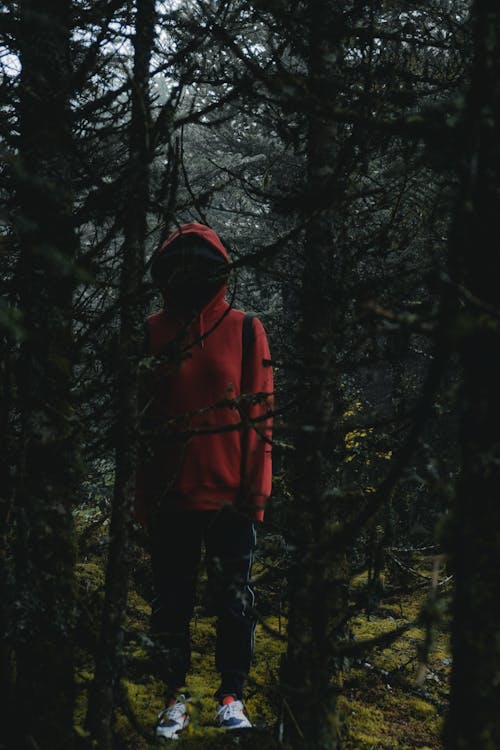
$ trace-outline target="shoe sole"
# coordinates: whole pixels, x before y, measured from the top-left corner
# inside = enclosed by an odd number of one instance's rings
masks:
[[[180,740],[180,735],[184,729],[188,726],[189,722],[189,717],[187,717],[185,721],[183,726],[179,728],[176,732],[170,735],[166,735],[161,732],[161,728],[159,732],[157,727],[155,731],[155,735],[156,739],[169,740]]]

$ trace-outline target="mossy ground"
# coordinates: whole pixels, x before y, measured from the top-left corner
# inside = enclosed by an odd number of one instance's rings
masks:
[[[345,750],[425,749],[440,750],[443,715],[446,708],[450,659],[448,637],[444,632],[436,632],[426,667],[420,664],[418,654],[425,637],[424,628],[414,625],[388,647],[374,648],[353,661],[344,676],[344,694],[339,702],[339,711],[346,721]],[[284,647],[284,619],[268,613],[256,630],[255,659],[247,690],[246,703],[249,715],[258,731],[243,737],[228,736],[215,726],[213,692],[219,683],[214,667],[215,621],[200,605],[192,622],[192,667],[189,679],[191,722],[181,741],[186,748],[254,747],[257,741],[262,750],[276,746],[276,726],[280,703],[277,691],[280,657]],[[157,714],[164,705],[164,686],[157,677],[144,638],[148,634],[149,604],[137,589],[132,575],[126,627],[128,635],[124,648],[125,672],[119,706],[116,715],[116,746],[125,750],[144,750],[156,746],[152,731]],[[398,598],[397,601],[385,600],[370,615],[360,614],[352,622],[354,642],[371,639],[416,619],[426,596],[425,590]],[[100,562],[94,557],[81,563],[78,570],[79,590],[82,601],[80,631],[94,630],[98,621],[99,603],[102,599],[103,574]],[[75,723],[81,730],[85,713],[87,690],[92,678],[92,662],[89,645],[94,642],[96,631],[84,641],[78,653],[80,662],[76,677],[78,696]],[[354,589],[363,587],[366,583],[362,577],[355,580]],[[273,636],[272,632],[281,633],[281,638]]]
[[[343,703],[349,729],[348,750],[370,750],[390,748],[409,750],[431,748],[435,750],[442,748],[442,731],[448,696],[448,684],[451,663],[449,637],[441,616],[441,628],[434,624],[430,646],[423,664],[422,655],[428,634],[426,628],[419,624],[409,628],[388,647],[375,647],[349,669],[345,676]],[[425,587],[412,594],[386,598],[370,616],[363,614],[353,618],[352,629],[356,640],[367,640],[378,637],[404,625],[411,625],[425,609],[430,589]],[[418,572],[429,575],[434,560],[422,557],[419,562]],[[365,577],[360,577],[353,586],[359,589],[365,584]],[[444,605],[445,598],[441,596],[440,603]]]

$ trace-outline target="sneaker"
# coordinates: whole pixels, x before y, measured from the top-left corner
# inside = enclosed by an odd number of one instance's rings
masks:
[[[239,700],[234,699],[232,696],[228,696],[223,699],[222,704],[218,704],[216,718],[219,726],[228,730],[244,729],[248,729],[253,726],[245,714],[243,703]]]
[[[189,723],[189,716],[186,704],[186,698],[182,693],[171,700],[170,704],[159,713],[155,732],[157,737],[161,737],[167,739],[179,739],[179,734]]]

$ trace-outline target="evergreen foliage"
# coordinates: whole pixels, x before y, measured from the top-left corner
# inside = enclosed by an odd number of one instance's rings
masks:
[[[149,747],[155,715],[164,701],[147,622],[152,588],[145,531],[132,521],[135,463],[142,434],[137,404],[137,376],[159,364],[142,350],[142,320],[161,304],[148,276],[153,254],[165,236],[183,222],[198,221],[215,227],[231,254],[230,296],[235,306],[258,313],[268,333],[275,371],[274,483],[260,542],[257,572],[259,635],[248,703],[260,731],[241,740],[250,748],[260,743],[318,750],[421,747],[486,750],[498,747],[498,481],[498,354],[495,240],[498,233],[498,46],[500,15],[494,0],[348,0],[190,0],[179,2],[104,0],[6,1],[0,15],[0,142],[1,433],[0,678],[5,699],[0,744],[7,748]],[[204,654],[214,641],[211,604],[201,580],[194,630],[193,720],[187,742],[200,747],[223,741],[210,723],[211,669]]]

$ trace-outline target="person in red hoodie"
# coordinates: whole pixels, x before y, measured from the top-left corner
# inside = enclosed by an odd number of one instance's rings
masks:
[[[198,569],[204,544],[209,587],[213,595],[217,617],[215,659],[221,682],[216,692],[218,724],[230,730],[251,727],[242,703],[244,683],[252,659],[255,622],[253,611],[254,595],[250,579],[256,540],[256,523],[263,520],[265,503],[271,492],[271,445],[273,394],[273,374],[267,336],[260,320],[232,307],[225,299],[230,258],[218,235],[209,227],[195,222],[182,225],[162,244],[152,263],[152,280],[163,294],[164,308],[147,319],[145,353],[152,366],[147,368],[140,387],[140,408],[143,439],[137,479],[136,519],[148,529],[155,592],[151,618],[152,633],[160,647],[160,669],[167,688],[166,708],[158,716],[156,735],[175,739],[188,722],[186,677],[190,664],[190,622],[193,612]]]

